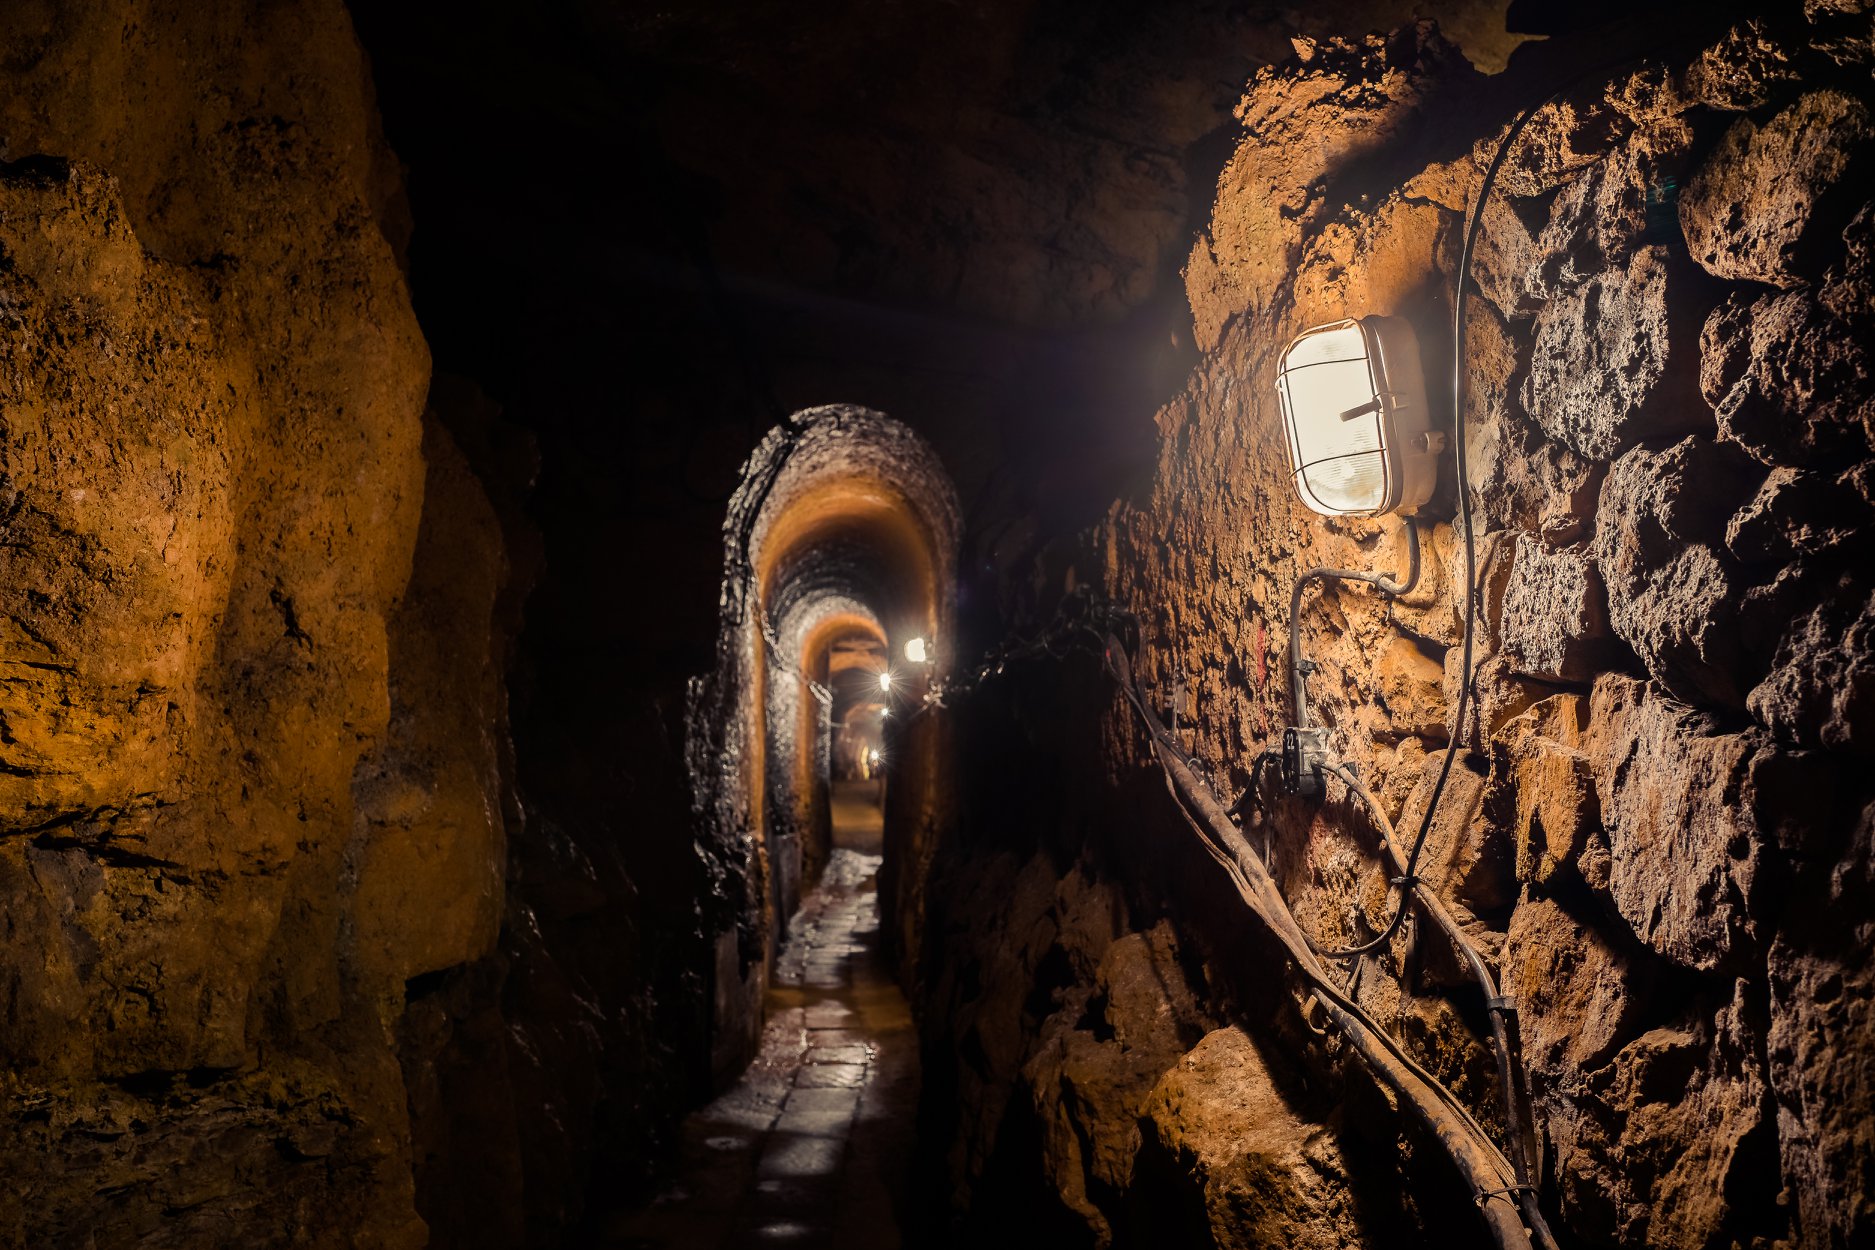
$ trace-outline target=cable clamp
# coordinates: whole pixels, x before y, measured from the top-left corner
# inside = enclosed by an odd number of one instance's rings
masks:
[[[1422,878],[1414,873],[1390,878],[1390,884],[1406,891],[1417,887],[1422,883]]]
[[[1487,998],[1486,1005],[1487,1011],[1497,1012],[1508,1018],[1514,1018],[1517,1014],[1517,1009],[1513,1000],[1508,996]]]
[[[1481,1209],[1492,1198],[1501,1196],[1511,1201],[1511,1195],[1521,1194],[1538,1195],[1536,1187],[1529,1185],[1512,1185],[1495,1189],[1480,1189],[1474,1195],[1474,1200]]]

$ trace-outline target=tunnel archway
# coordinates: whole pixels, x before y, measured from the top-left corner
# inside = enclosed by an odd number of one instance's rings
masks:
[[[884,830],[878,892],[888,942],[902,967],[916,944],[919,889],[947,809],[942,780],[950,757],[941,715],[927,715],[922,694],[947,671],[955,618],[955,563],[960,521],[954,489],[934,451],[908,427],[874,410],[842,405],[804,410],[770,432],[751,455],[728,509],[716,669],[692,688],[689,742],[701,851],[734,910],[716,924],[711,1063],[719,1082],[741,1069],[760,1029],[762,993],[789,919],[832,849],[829,787],[833,765],[834,674],[877,664],[889,680],[879,688]],[[924,644],[922,663],[904,658],[912,638]],[[858,647],[866,659],[837,652]]]

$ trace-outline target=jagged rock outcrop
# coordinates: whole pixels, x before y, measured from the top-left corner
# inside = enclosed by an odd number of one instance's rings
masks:
[[[1864,326],[1842,319],[1807,290],[1757,296],[1748,288],[1732,295],[1710,315],[1702,334],[1701,386],[1717,416],[1720,435],[1768,465],[1836,466],[1863,456],[1875,442],[1875,406],[1858,386],[1872,365]]]
[[[503,573],[501,528],[445,431],[424,419],[430,364],[399,263],[408,223],[347,14],[331,0],[149,16],[141,5],[102,0],[59,10],[14,5],[0,19],[9,68],[0,117],[10,164],[0,164],[0,644],[0,1082],[0,1245],[294,1245],[419,1247],[429,1238],[415,1202],[409,1104],[394,1038],[412,981],[488,954],[503,910],[502,665],[491,625]]]
[[[1536,1106],[1541,1201],[1566,1243],[1609,1247],[1854,1246],[1869,1235],[1868,1032],[1863,965],[1868,780],[1870,452],[1868,109],[1866,18],[1795,4],[1710,27],[1690,54],[1593,75],[1538,111],[1508,160],[1478,245],[1464,432],[1478,517],[1479,631],[1474,711],[1420,866],[1516,1007]],[[1317,518],[1294,502],[1270,378],[1282,346],[1302,328],[1348,315],[1400,314],[1418,327],[1437,395],[1459,225],[1510,111],[1452,68],[1425,28],[1414,36],[1313,48],[1249,84],[1243,136],[1186,277],[1204,361],[1161,414],[1158,473],[1078,550],[1065,542],[1050,558],[1102,583],[1140,617],[1139,667],[1150,690],[1197,690],[1179,721],[1197,770],[1230,802],[1304,928],[1329,947],[1382,932],[1393,904],[1369,814],[1334,782],[1319,805],[1277,797],[1250,764],[1292,720],[1284,648],[1290,582],[1305,567],[1397,570],[1396,521]],[[1200,1002],[1223,1026],[1164,1072],[1125,1192],[1062,1189],[1059,1204],[1095,1204],[1122,1245],[1150,1209],[1214,1244],[1371,1244],[1377,1228],[1335,1198],[1412,1164],[1413,1146],[1378,1164],[1358,1144],[1398,1130],[1293,991],[1158,789],[1130,724],[1117,715],[1102,731],[1099,776],[1117,811],[1077,802],[1051,838],[1100,859],[1206,963]],[[1421,586],[1391,603],[1349,584],[1304,594],[1300,630],[1312,714],[1403,835],[1417,833],[1458,693],[1461,561],[1448,483],[1420,521],[1426,559]],[[1495,1131],[1502,1131],[1495,1073],[1467,975],[1420,922],[1345,970],[1354,994]],[[1394,1222],[1415,1245],[1476,1236],[1472,1203],[1442,1180],[1419,1184]],[[1270,1070],[1306,1070],[1314,1103],[1269,1105]],[[1040,742],[1074,740],[1033,695],[1019,704]],[[1093,985],[1077,964],[1062,1000]]]
[[[1233,1250],[1278,1244],[1303,1250],[1331,1250],[1364,1244],[1343,1158],[1330,1128],[1299,1116],[1272,1077],[1254,1041],[1238,1028],[1223,1028],[1208,1034],[1168,1069],[1150,1094],[1142,1120],[1148,1127],[1149,1162],[1193,1188],[1203,1214],[1204,1230],[1218,1247]]]
[[[1875,124],[1866,101],[1840,91],[1828,90],[1803,94],[1761,126],[1748,117],[1734,123],[1685,189],[1680,215],[1691,255],[1717,277],[1791,287],[1816,278],[1838,254],[1843,226],[1861,203],[1857,189],[1875,156]]]

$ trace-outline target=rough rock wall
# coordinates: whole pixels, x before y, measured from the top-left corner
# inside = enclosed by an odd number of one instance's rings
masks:
[[[487,952],[503,908],[504,836],[499,784],[500,668],[488,628],[502,571],[500,530],[446,434],[424,416],[430,366],[401,272],[402,196],[378,127],[365,63],[338,0],[196,7],[104,1],[6,6],[0,17],[6,79],[0,103],[0,359],[0,964],[0,1245],[424,1245],[396,1036],[412,981]]]
[[[1861,761],[1869,753],[1871,472],[1870,100],[1875,28],[1865,6],[1808,4],[1696,34],[1671,52],[1592,75],[1537,115],[1506,168],[1477,253],[1466,435],[1480,539],[1478,703],[1421,869],[1494,965],[1519,1010],[1539,1121],[1544,1205],[1575,1245],[1855,1247],[1875,1240],[1871,990],[1864,952],[1875,811]],[[1329,1043],[1303,1028],[1284,980],[1246,964],[1260,949],[1206,875],[1117,713],[1097,736],[1049,709],[1075,686],[1037,676],[1008,696],[1036,751],[1105,761],[1107,803],[1075,797],[1092,779],[1062,765],[1023,834],[982,800],[965,806],[983,825],[946,856],[952,902],[934,932],[928,1071],[955,1131],[949,1165],[961,1201],[1025,1211],[1097,1245],[1137,1240],[1141,1208],[1226,1244],[1462,1244],[1482,1235],[1460,1186]],[[1608,58],[1610,48],[1545,50],[1500,80],[1478,81],[1424,28],[1359,43],[1311,44],[1253,81],[1239,112],[1246,129],[1186,275],[1204,363],[1158,419],[1163,448],[1152,487],[1116,508],[1089,553],[1058,549],[1021,592],[1040,608],[1078,578],[1103,583],[1141,615],[1144,673],[1167,705],[1179,688],[1189,745],[1227,799],[1243,792],[1251,759],[1290,721],[1282,644],[1292,578],[1312,564],[1395,570],[1404,556],[1398,520],[1328,522],[1302,510],[1291,492],[1271,381],[1278,352],[1303,327],[1365,312],[1407,316],[1418,331],[1433,395],[1449,390],[1450,304],[1461,218],[1506,121],[1539,82]],[[1426,530],[1426,577],[1394,603],[1349,585],[1309,593],[1302,608],[1312,710],[1404,830],[1416,829],[1453,713],[1463,577],[1448,461]],[[1304,925],[1329,945],[1378,933],[1391,906],[1368,820],[1336,791],[1319,806],[1270,798],[1245,824]],[[1500,1119],[1478,995],[1410,930],[1358,969],[1357,994],[1491,1125]],[[1165,916],[1196,975],[1157,978],[1155,997],[1130,1011],[1085,1011],[1127,943],[1169,941],[1162,927],[1111,919],[1094,935],[1070,921],[1105,896]],[[1221,1026],[1195,1046],[1171,1035],[1134,1040],[1164,1018]],[[1289,1070],[1306,1092],[1266,1104]]]

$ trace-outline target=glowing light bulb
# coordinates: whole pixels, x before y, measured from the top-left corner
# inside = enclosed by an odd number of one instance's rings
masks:
[[[1325,515],[1374,515],[1395,511],[1411,513],[1427,501],[1434,487],[1443,436],[1433,432],[1416,342],[1408,323],[1396,317],[1367,317],[1311,328],[1294,340],[1281,356],[1277,383],[1295,487],[1305,506]]]
[[[879,673],[879,686],[882,691],[889,691],[892,686],[892,674],[888,671]]]
[[[904,652],[906,660],[912,663],[924,663],[927,658],[927,648],[925,639],[921,637],[914,637],[905,644]]]

